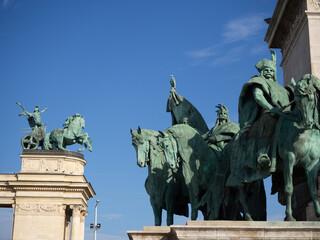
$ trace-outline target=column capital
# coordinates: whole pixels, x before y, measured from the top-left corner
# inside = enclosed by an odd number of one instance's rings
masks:
[[[88,213],[85,209],[82,209],[80,213],[81,213],[81,216],[85,217],[89,214]]]
[[[81,214],[81,213],[84,208],[84,207],[83,205],[79,205],[73,204],[75,205],[70,205],[70,209],[72,209],[72,215],[73,217],[75,216],[79,216],[80,218]]]

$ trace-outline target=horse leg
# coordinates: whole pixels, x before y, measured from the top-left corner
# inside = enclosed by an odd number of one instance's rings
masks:
[[[209,220],[209,217],[206,211],[205,210],[201,210],[202,214],[203,214],[204,220]]]
[[[166,190],[163,190],[165,194],[165,199],[167,214],[167,226],[173,225],[173,224],[175,205],[177,201],[178,195],[177,193],[180,186],[177,186],[174,182],[175,177],[173,177],[173,178],[168,184],[167,182],[167,186]],[[172,173],[171,173],[171,174],[175,175]]]
[[[246,221],[253,221],[253,219],[252,219],[250,214],[248,208],[246,201],[246,199],[245,186],[240,186],[238,187],[239,193],[239,198],[241,205],[243,209],[243,214]]]
[[[162,214],[162,210],[156,200],[157,199],[151,198],[150,197],[150,202],[152,206],[153,211],[155,220],[155,226],[161,226]]]
[[[295,161],[295,156],[292,152],[288,152],[286,156],[283,163],[284,184],[284,190],[286,198],[286,207],[285,214],[286,216],[284,220],[287,221],[295,221],[295,220],[292,215],[292,202],[293,186],[292,179],[293,169]]]
[[[61,139],[57,140],[57,145],[59,150],[67,150],[67,149],[63,147],[63,138],[59,138]]]
[[[318,173],[320,166],[320,161],[318,160],[311,170],[306,169],[307,182],[308,182],[309,189],[313,202],[315,213],[317,217],[320,217],[320,207],[317,195],[317,181]]]
[[[170,199],[170,195],[171,194],[166,194],[169,195],[169,196],[166,196],[166,200],[167,212],[167,226],[173,225],[174,208],[174,204],[176,201],[175,197],[173,200],[172,196],[173,196],[172,194]]]
[[[81,148],[80,149],[79,147],[78,152],[82,152],[83,151],[87,148],[87,144],[84,142],[81,144],[85,147]]]
[[[78,151],[79,152],[80,152],[84,151],[87,147],[87,136],[89,135],[85,134],[83,136],[79,137],[79,139],[75,142],[77,142],[83,146],[83,148],[79,148]]]
[[[192,190],[189,190],[189,194],[191,206],[191,220],[196,220],[198,216],[198,205],[197,207],[198,203],[197,198]]]

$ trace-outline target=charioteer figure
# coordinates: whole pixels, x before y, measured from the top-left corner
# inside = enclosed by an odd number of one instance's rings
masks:
[[[38,147],[42,147],[44,138],[46,133],[46,125],[42,122],[41,121],[41,114],[49,108],[46,108],[41,111],[39,110],[39,106],[35,106],[34,111],[33,113],[29,113],[24,106],[23,106],[18,102],[15,103],[20,106],[23,110],[19,115],[20,116],[24,115],[27,119],[30,127],[31,129],[31,133],[25,135],[21,140],[21,145],[23,149],[37,149]]]
[[[49,109],[47,108],[46,108],[41,111],[39,109],[39,105],[35,106],[34,111],[35,112],[31,113],[27,112],[25,107],[23,106],[18,102],[15,103],[20,106],[23,110],[19,115],[20,116],[25,115],[27,118],[29,125],[32,130],[36,128],[42,128],[46,125],[45,124],[41,122],[41,117],[40,115],[45,111]]]

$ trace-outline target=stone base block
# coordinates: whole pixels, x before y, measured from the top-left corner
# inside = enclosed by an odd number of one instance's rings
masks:
[[[294,186],[294,190],[295,200],[293,210],[293,216],[296,220],[301,221],[319,221],[320,219],[315,214],[313,203],[309,190],[308,183],[304,182]],[[320,176],[318,176],[318,199],[320,202]]]
[[[144,227],[142,231],[127,231],[130,240],[200,240],[208,240],[206,239],[215,240],[289,240],[320,240],[320,222],[257,222],[235,221],[188,221],[186,225],[173,225],[169,227]]]

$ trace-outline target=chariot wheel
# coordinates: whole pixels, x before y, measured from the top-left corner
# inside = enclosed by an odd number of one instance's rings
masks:
[[[39,141],[34,135],[30,134],[26,134],[21,140],[21,145],[23,149],[36,149],[38,148],[40,143]]]

